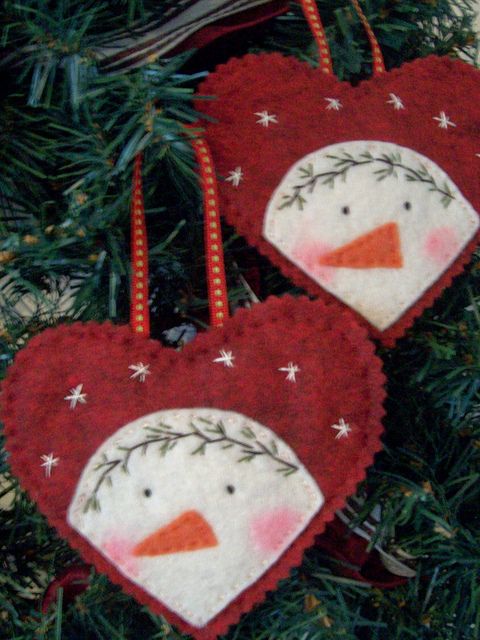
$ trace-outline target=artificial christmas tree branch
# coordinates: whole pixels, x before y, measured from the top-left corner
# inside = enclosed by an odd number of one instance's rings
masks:
[[[198,118],[190,102],[199,79],[230,56],[265,50],[283,51],[317,65],[316,50],[298,6],[294,2],[289,13],[202,51],[180,54],[121,76],[102,76],[89,52],[108,36],[177,3],[140,0],[83,3],[24,0],[4,3],[1,15],[2,41],[9,64],[1,68],[3,93],[0,141],[0,267],[1,366],[4,370],[17,350],[47,325],[71,318],[124,321],[128,318],[128,217],[132,159],[139,150],[144,150],[144,188],[151,246],[151,281],[158,332],[191,317],[201,326],[206,305],[199,197],[193,155],[183,129]],[[392,351],[381,351],[389,381],[388,421],[384,450],[377,458],[365,484],[369,492],[365,513],[380,501],[382,509],[381,531],[393,545],[413,557],[418,577],[388,593],[336,575],[326,557],[313,548],[302,566],[229,634],[230,638],[293,640],[377,638],[382,640],[478,638],[480,453],[480,294],[477,256],[469,269]],[[0,636],[22,640],[33,638],[182,638],[166,621],[139,606],[101,575],[94,575],[88,590],[75,600],[41,614],[39,603],[47,583],[77,556],[52,531],[10,474],[6,455],[1,460],[0,595]],[[475,56],[471,1],[403,2],[371,0],[362,4],[380,43],[388,69],[427,54]],[[360,24],[347,1],[317,2],[332,50],[335,71],[341,79],[355,82],[370,75],[371,55]],[[233,284],[238,263],[248,282],[251,253],[232,231],[226,230],[227,268]],[[255,257],[261,281],[260,297],[293,289],[266,261]],[[16,306],[28,294],[39,303],[31,315]],[[64,292],[72,282],[73,305],[65,312]],[[229,292],[233,301],[245,295],[239,286]]]

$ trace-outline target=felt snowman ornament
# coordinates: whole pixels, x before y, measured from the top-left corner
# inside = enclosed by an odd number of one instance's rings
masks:
[[[287,575],[360,482],[380,445],[384,398],[382,366],[366,333],[346,308],[304,298],[273,298],[228,317],[218,205],[212,162],[205,144],[193,142],[199,160],[204,196],[207,269],[212,327],[179,352],[148,338],[148,310],[142,302],[148,294],[148,259],[139,162],[135,163],[132,215],[132,286],[131,327],[93,323],[75,323],[38,333],[17,356],[2,386],[1,404],[11,468],[53,526],[90,563],[155,613],[163,614],[182,631],[203,640],[222,634]]]
[[[318,70],[279,54],[249,55],[220,66],[200,87],[199,94],[216,96],[216,100],[198,102],[197,107],[207,115],[206,133],[220,177],[220,201],[227,220],[299,286],[324,299],[336,299],[351,308],[372,336],[391,346],[464,267],[476,245],[478,231],[480,144],[478,129],[479,71],[464,62],[430,56],[386,73],[378,44],[356,0],[352,1],[367,29],[372,46],[374,77],[355,88],[333,77],[327,43],[314,2],[301,1],[319,46],[320,62]]]

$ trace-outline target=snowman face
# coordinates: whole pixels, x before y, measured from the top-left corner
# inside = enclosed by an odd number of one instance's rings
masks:
[[[258,579],[279,557],[297,537],[322,506],[324,499],[316,483],[289,447],[267,428],[241,414],[209,408],[162,410],[140,418],[121,428],[97,450],[85,467],[68,511],[68,522],[116,566],[118,570],[192,625],[202,627],[240,593]]]
[[[329,146],[305,156],[290,169],[273,194],[267,208],[264,223],[264,236],[279,251],[321,286],[354,309],[379,330],[385,330],[399,319],[422,295],[454,261],[473,237],[479,225],[477,214],[445,172],[427,158],[410,149],[389,143],[376,141],[353,141]]]

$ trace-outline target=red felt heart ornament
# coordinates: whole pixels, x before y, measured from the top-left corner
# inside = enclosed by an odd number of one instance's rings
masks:
[[[328,300],[332,295],[353,309],[370,334],[390,346],[451,282],[468,260],[476,244],[480,203],[480,72],[462,61],[431,56],[384,73],[380,66],[375,77],[354,87],[326,73],[325,64],[318,69],[276,53],[233,59],[210,75],[200,88],[199,94],[215,96],[216,100],[198,101],[197,107],[210,118],[204,131],[222,181],[219,186],[221,209],[228,222],[283,271],[285,275],[312,294]]]
[[[289,573],[358,483],[379,447],[384,397],[382,367],[365,332],[348,312],[322,302],[284,297],[239,312],[222,327],[203,334],[179,353],[134,333],[127,327],[90,323],[52,328],[33,338],[12,364],[2,390],[2,411],[12,469],[52,525],[89,562],[155,612],[164,614],[183,631],[205,639],[223,632]]]

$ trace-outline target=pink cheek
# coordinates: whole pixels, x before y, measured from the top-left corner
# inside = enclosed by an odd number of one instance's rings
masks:
[[[424,243],[424,252],[427,257],[440,267],[450,262],[457,253],[459,248],[459,245],[454,227],[444,226],[436,229],[429,233]]]
[[[335,278],[336,270],[334,267],[323,266],[318,264],[320,256],[333,250],[335,246],[319,241],[311,242],[305,240],[297,243],[292,251],[292,256],[296,262],[300,264],[309,275],[312,275],[325,284],[332,284]]]
[[[287,508],[277,508],[254,517],[250,523],[250,535],[255,547],[262,552],[273,552],[281,548],[285,542],[299,524],[301,520],[301,514],[293,509]]]
[[[133,577],[137,576],[139,572],[138,564],[138,560],[131,555],[131,551],[134,545],[130,542],[124,539],[112,536],[112,537],[102,544],[103,551],[114,564],[120,567],[129,575]]]

